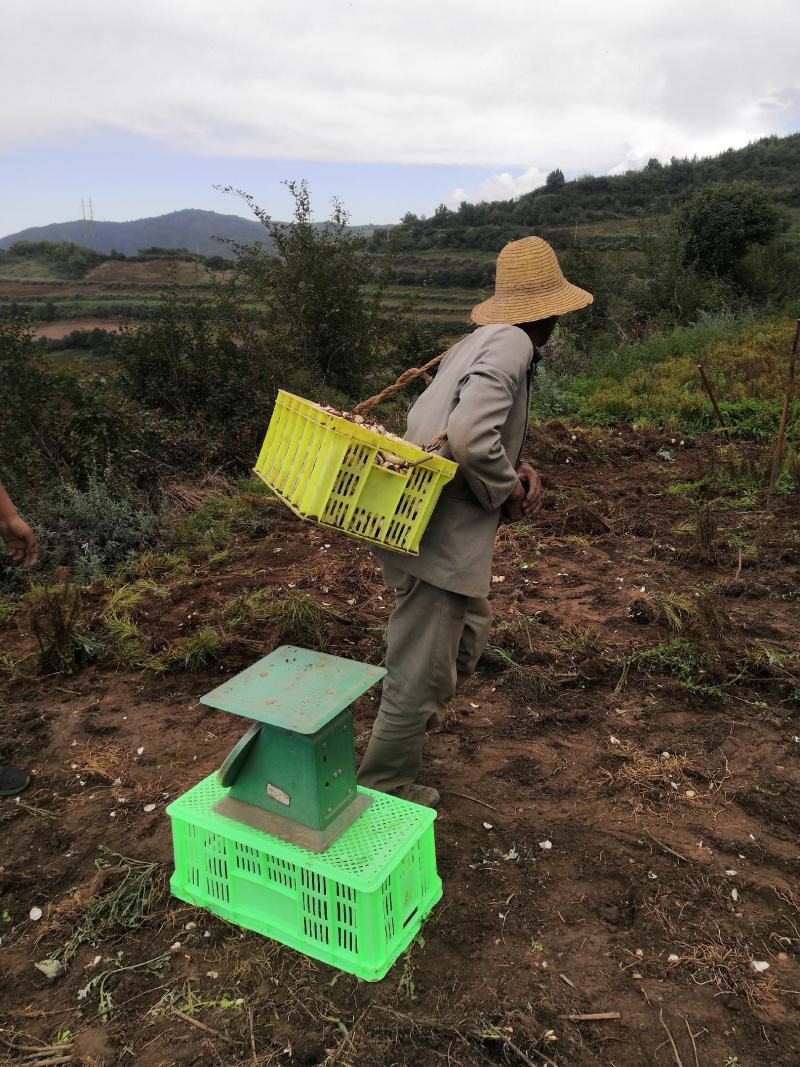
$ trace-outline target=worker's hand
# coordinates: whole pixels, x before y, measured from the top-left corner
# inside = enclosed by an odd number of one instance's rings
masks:
[[[526,492],[525,487],[518,476],[517,482],[511,494],[504,503],[502,510],[503,519],[507,522],[517,522],[522,520],[525,514],[523,508]]]
[[[518,465],[517,474],[524,491],[524,498],[522,502],[522,510],[524,518],[529,518],[538,512],[542,508],[543,490],[539,473],[527,463]]]
[[[0,540],[4,541],[12,560],[26,567],[33,566],[38,560],[39,554],[37,537],[29,525],[15,511],[7,514],[0,515]]]

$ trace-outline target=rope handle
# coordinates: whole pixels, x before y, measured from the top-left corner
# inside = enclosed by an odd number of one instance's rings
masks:
[[[378,405],[404,389],[406,385],[420,377],[443,360],[450,350],[448,349],[419,368],[411,368],[403,373],[394,384],[390,385],[377,394],[354,407],[351,414],[365,416],[375,409]]]

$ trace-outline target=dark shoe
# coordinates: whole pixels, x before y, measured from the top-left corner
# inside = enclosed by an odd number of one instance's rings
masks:
[[[400,787],[395,791],[394,795],[401,799],[434,809],[438,808],[440,801],[440,794],[435,788],[422,785],[415,783]]]
[[[29,784],[31,779],[28,773],[17,768],[9,766],[0,766],[0,797],[8,797],[15,796],[23,791]]]

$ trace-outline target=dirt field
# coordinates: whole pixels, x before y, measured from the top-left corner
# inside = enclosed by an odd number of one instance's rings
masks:
[[[212,670],[156,676],[92,666],[70,676],[35,677],[32,660],[6,692],[0,758],[33,768],[36,780],[19,802],[0,802],[0,1039],[11,1063],[152,1066],[234,1064],[450,1065],[529,1064],[565,1067],[791,1067],[800,1063],[800,843],[800,685],[796,660],[800,631],[800,501],[781,502],[777,517],[738,509],[735,499],[693,530],[686,496],[664,494],[667,486],[699,477],[712,445],[552,427],[534,436],[530,455],[547,480],[547,507],[531,525],[501,529],[496,554],[492,648],[426,749],[425,780],[443,791],[436,843],[445,893],[413,947],[378,985],[365,984],[181,904],[166,893],[172,843],[164,804],[217,767],[242,728],[232,718],[198,705],[198,697],[274,645],[269,632],[249,633]],[[264,585],[305,591],[340,614],[327,650],[379,663],[389,602],[370,553],[355,542],[303,525],[281,510],[262,539],[238,538],[238,558],[197,564],[169,593],[146,601],[146,627],[162,645],[196,628],[238,594]],[[75,937],[92,901],[104,901],[122,874],[102,848],[157,865],[144,918],[126,929],[123,916],[94,944]],[[3,650],[17,657],[33,648],[22,613],[0,625]],[[357,744],[363,750],[376,704],[366,696],[357,705]],[[60,955],[73,946],[65,974],[48,980],[33,964]],[[105,594],[97,587],[86,604],[95,611]]]
[[[37,324],[32,327],[32,331],[35,337],[58,338],[66,337],[74,331],[89,331],[95,329],[101,329],[111,333],[119,330],[122,324],[122,320],[114,319],[100,319],[87,317],[78,319],[58,320]],[[127,320],[129,325],[137,325],[137,323]]]

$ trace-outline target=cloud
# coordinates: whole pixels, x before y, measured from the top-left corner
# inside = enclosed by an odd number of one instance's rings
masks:
[[[710,0],[700,6],[688,0],[610,0],[603,4],[580,0],[545,6],[525,0],[498,0],[489,11],[480,0],[405,0],[401,2],[280,0],[141,0],[110,4],[104,0],[5,0],[0,53],[0,95],[8,106],[0,110],[0,150],[23,144],[77,140],[91,133],[115,131],[149,137],[179,153],[336,161],[459,164],[498,169],[476,196],[515,196],[548,169],[602,172],[645,156],[711,152],[771,132],[777,116],[785,123],[800,90],[795,43],[800,35],[800,6],[792,0],[763,0],[759,5]]]
[[[544,185],[548,173],[535,166],[529,166],[525,171],[515,175],[508,171],[495,174],[480,183],[475,192],[468,192],[463,188],[456,188],[445,201],[447,206],[455,208],[464,200],[471,202],[482,201],[509,200]]]

